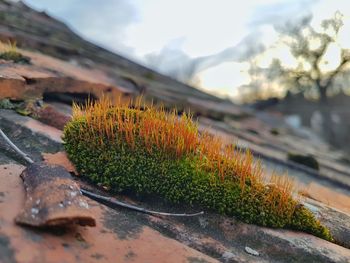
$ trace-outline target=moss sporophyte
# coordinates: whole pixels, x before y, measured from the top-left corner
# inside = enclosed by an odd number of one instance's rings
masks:
[[[8,42],[9,43],[4,43],[0,41],[0,59],[2,59],[12,61],[16,63],[30,64],[30,58],[22,55],[17,49],[15,41],[14,43]]]
[[[179,117],[176,110],[170,112],[152,107],[135,107],[131,109],[126,105],[113,106],[108,100],[104,99],[99,102],[88,103],[84,106],[73,105],[73,118],[66,126],[64,130],[65,147],[69,157],[81,174],[88,177],[92,181],[106,186],[115,192],[129,191],[144,195],[156,195],[175,203],[183,202],[206,208],[219,213],[235,217],[247,223],[252,223],[263,226],[301,230],[330,241],[334,240],[328,229],[319,222],[309,210],[293,198],[293,182],[286,177],[275,175],[267,179],[263,177],[263,170],[260,162],[254,160],[250,150],[239,150],[233,145],[226,146],[220,138],[198,130],[197,123],[193,122],[191,116],[183,114]]]

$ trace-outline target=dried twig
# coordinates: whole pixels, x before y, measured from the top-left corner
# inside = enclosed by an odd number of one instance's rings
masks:
[[[103,202],[101,201],[107,202],[111,204],[116,205],[137,211],[144,213],[155,215],[171,216],[184,217],[189,217],[196,216],[204,214],[204,212],[203,211],[198,213],[189,214],[181,213],[183,214],[170,213],[153,211],[145,209],[146,208],[139,207],[122,202],[118,201],[114,198],[103,196],[96,194],[84,189],[80,189],[83,195],[84,195],[99,202]],[[0,134],[1,136],[11,147],[14,150],[27,162],[31,164],[35,163],[34,162],[29,156],[18,148],[7,136],[0,128]]]
[[[81,191],[84,195],[96,200],[103,201],[107,202],[111,204],[116,205],[134,210],[145,213],[155,215],[171,216],[182,217],[187,217],[198,216],[204,214],[204,212],[203,211],[196,213],[189,214],[183,213],[170,213],[153,211],[143,208],[128,204],[118,201],[114,198],[100,195],[96,194],[84,189],[81,189]]]
[[[27,162],[31,164],[35,162],[25,153],[18,148],[7,136],[2,130],[0,127],[0,134],[3,139],[9,144],[14,151],[18,154]]]

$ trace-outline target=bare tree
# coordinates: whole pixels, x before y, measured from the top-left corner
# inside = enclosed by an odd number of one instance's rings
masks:
[[[321,30],[317,30],[310,25],[311,17],[307,17],[296,23],[290,23],[274,28],[279,32],[281,41],[286,45],[297,62],[296,67],[290,68],[283,67],[280,59],[276,58],[272,60],[272,62],[268,68],[260,68],[259,73],[264,76],[266,81],[274,81],[283,86],[287,90],[296,90],[310,96],[316,97],[320,104],[320,109],[323,119],[323,128],[327,139],[332,138],[331,117],[328,100],[328,96],[336,91],[346,83],[348,83],[347,77],[349,61],[350,61],[350,49],[342,48],[338,40],[338,36],[343,24],[343,16],[340,12],[336,12],[334,16],[330,19],[323,20],[321,24]],[[339,63],[334,67],[324,71],[324,66],[328,64],[327,57],[329,51],[332,45],[337,47],[340,51]]]

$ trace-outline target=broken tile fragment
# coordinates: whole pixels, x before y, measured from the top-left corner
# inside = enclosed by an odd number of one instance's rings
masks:
[[[19,224],[33,226],[37,227],[56,226],[77,224],[84,226],[96,226],[95,219],[90,211],[84,196],[82,196],[78,185],[73,180],[71,176],[67,170],[61,166],[55,165],[50,165],[43,163],[35,163],[30,165],[20,174],[23,181],[26,194],[26,200],[22,212],[16,217],[15,221]]]

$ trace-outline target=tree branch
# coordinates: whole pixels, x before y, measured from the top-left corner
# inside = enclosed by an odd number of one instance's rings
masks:
[[[167,216],[184,217],[189,217],[198,216],[204,214],[204,212],[203,211],[196,213],[189,214],[183,213],[175,213],[159,212],[150,210],[121,202],[116,200],[115,198],[103,196],[98,194],[93,193],[85,189],[81,189],[82,194],[88,197],[98,201],[102,201],[107,202],[111,204],[116,205],[130,209],[144,213],[148,214],[157,215]]]
[[[325,85],[323,86],[327,87],[332,83],[334,79],[337,75],[338,73],[342,71],[345,66],[350,60],[350,58],[343,58],[341,62],[337,68],[332,72],[328,78],[328,79]]]
[[[0,127],[0,134],[3,139],[8,143],[15,152],[21,156],[24,160],[30,164],[34,163],[34,161],[25,153],[18,148],[7,136],[2,130]]]

